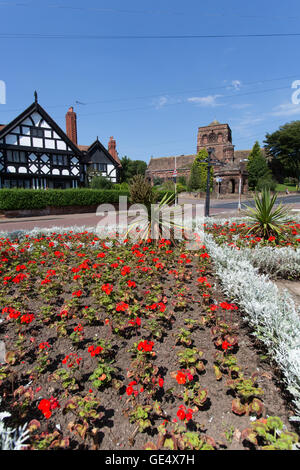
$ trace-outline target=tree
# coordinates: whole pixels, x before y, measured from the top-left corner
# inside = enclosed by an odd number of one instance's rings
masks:
[[[188,184],[188,191],[193,191],[194,190],[204,192],[206,191],[207,179],[207,163],[203,162],[208,158],[208,154],[206,149],[199,150],[199,152],[194,161],[192,165],[190,177]],[[213,170],[212,166],[210,170],[211,182],[211,189],[213,186]]]
[[[248,158],[247,168],[248,174],[248,180],[249,188],[253,190],[257,188],[259,181],[261,186],[263,180],[266,184],[269,182],[268,186],[270,186],[272,179],[271,172],[268,166],[266,159],[263,154],[260,147],[258,141],[256,141]]]
[[[296,177],[299,182],[300,178],[300,120],[287,123],[279,128],[278,130],[271,134],[267,134],[264,142],[266,150],[271,157],[271,167],[275,174],[280,172],[282,177]]]
[[[129,157],[125,156],[121,159],[122,168],[121,177],[121,182],[129,182],[135,175],[140,174],[144,176],[147,168],[147,163],[141,160],[131,160]]]

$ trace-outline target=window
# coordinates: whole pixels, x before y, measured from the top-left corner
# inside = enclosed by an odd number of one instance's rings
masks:
[[[68,166],[68,156],[66,155],[53,155],[53,165],[56,166]]]
[[[8,162],[19,163],[27,163],[27,158],[25,152],[21,151],[17,151],[7,150],[7,160]]]
[[[30,131],[31,136],[33,137],[37,137],[41,138],[44,137],[44,130],[39,128],[31,128]]]
[[[14,179],[8,180],[10,179],[5,179],[4,182],[4,187],[7,188],[21,188],[30,189],[31,186],[30,181],[29,179]]]
[[[107,172],[107,165],[104,163],[93,163],[93,169],[100,172]]]

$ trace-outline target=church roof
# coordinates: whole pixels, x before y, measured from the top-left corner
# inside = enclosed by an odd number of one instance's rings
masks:
[[[175,167],[175,156],[168,156],[170,157],[151,158],[147,170],[150,171],[158,171],[173,170]],[[188,169],[190,168],[197,154],[193,154],[191,155],[184,155],[176,156],[176,168],[179,169],[184,169],[182,168]]]

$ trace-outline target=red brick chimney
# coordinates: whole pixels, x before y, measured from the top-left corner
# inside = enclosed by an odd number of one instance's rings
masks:
[[[73,107],[70,107],[66,115],[66,133],[70,140],[76,145],[77,145],[77,116],[75,112],[74,111]]]
[[[116,141],[111,135],[108,145],[108,150],[111,155],[114,159],[114,160],[118,161],[118,154],[116,150]]]

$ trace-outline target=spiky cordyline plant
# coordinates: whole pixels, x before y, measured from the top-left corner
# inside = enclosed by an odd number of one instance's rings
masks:
[[[285,224],[291,220],[289,208],[283,207],[281,203],[276,207],[274,207],[277,198],[277,194],[275,194],[271,197],[269,189],[265,188],[261,192],[261,197],[256,193],[254,197],[255,208],[248,207],[246,214],[251,220],[253,224],[250,228],[247,233],[253,233],[267,240],[271,236],[279,238],[286,228]]]
[[[125,237],[129,236],[132,238],[141,240],[154,239],[157,243],[163,238],[168,238],[175,245],[175,232],[176,230],[183,234],[183,226],[177,223],[169,217],[164,217],[164,213],[166,214],[169,208],[169,204],[175,200],[175,194],[170,195],[166,194],[159,203],[150,207],[147,205],[147,216],[144,215],[130,225]]]

